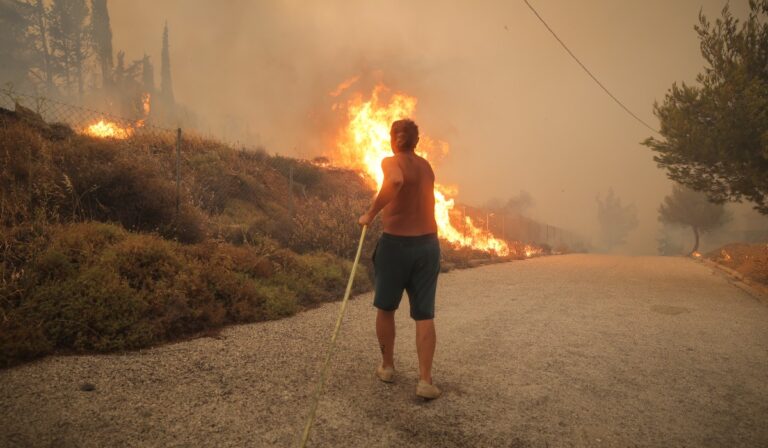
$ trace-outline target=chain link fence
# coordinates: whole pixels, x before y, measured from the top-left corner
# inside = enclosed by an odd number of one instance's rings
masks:
[[[128,140],[146,137],[160,137],[175,144],[175,178],[178,190],[180,182],[180,163],[183,142],[181,129],[172,129],[154,125],[151,113],[147,112],[144,117],[131,119],[110,113],[70,104],[47,98],[20,93],[7,88],[0,88],[0,107],[14,112],[21,118],[41,121],[51,126],[64,125],[79,134],[86,134],[98,137]],[[531,244],[546,244],[553,247],[560,246],[571,246],[586,247],[590,244],[571,232],[521,216],[500,216],[478,212],[471,218],[480,225],[486,228],[496,236],[509,241],[520,241]],[[307,193],[305,186],[294,178],[293,164],[287,164],[288,170],[283,173],[288,179],[291,196],[301,192],[306,199]],[[464,209],[461,220],[463,222]]]
[[[173,176],[175,183],[175,212],[179,215],[181,199],[182,130],[165,128],[151,124],[148,102],[143,117],[131,119],[106,112],[66,103],[52,99],[18,92],[8,88],[0,88],[0,113],[14,115],[16,119],[27,122],[51,136],[65,137],[74,133],[88,135],[95,137],[125,141],[136,141],[140,139],[158,139],[173,144]],[[30,154],[29,170],[31,174],[33,161]]]
[[[31,95],[15,91],[9,88],[0,88],[0,107],[15,113],[21,118],[27,120],[40,120],[52,126],[65,125],[77,133],[106,138],[121,139],[121,140],[144,136],[154,136],[171,137],[177,135],[177,129],[163,128],[152,123],[152,117],[148,109],[144,116],[132,119],[120,116],[115,114],[66,103],[49,98]]]

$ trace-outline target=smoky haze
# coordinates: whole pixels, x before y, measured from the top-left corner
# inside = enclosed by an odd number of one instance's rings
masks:
[[[271,152],[306,157],[330,153],[335,126],[329,93],[344,80],[361,75],[357,88],[378,81],[419,99],[415,117],[423,133],[450,144],[450,153],[436,169],[439,182],[459,186],[459,201],[480,205],[494,198],[505,200],[523,190],[530,193],[534,206],[527,212],[544,222],[575,231],[597,242],[597,195],[605,195],[611,187],[624,204],[635,204],[639,224],[618,252],[655,255],[658,232],[657,207],[672,186],[652,159],[652,151],[638,144],[652,133],[626,114],[575,64],[522,1],[446,2],[370,1],[279,2],[150,0],[110,1],[115,50],[126,50],[128,60],[147,54],[159,62],[162,26],[168,20],[175,93],[177,100],[196,112],[210,133],[263,145]],[[700,10],[710,17],[719,16],[724,0],[619,2],[604,0],[574,2],[542,0],[531,3],[586,65],[631,109],[652,126],[658,125],[651,108],[675,81],[691,82],[704,66],[694,28]],[[745,15],[747,1],[730,2],[737,17]]]

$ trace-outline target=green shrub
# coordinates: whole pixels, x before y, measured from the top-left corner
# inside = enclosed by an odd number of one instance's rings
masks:
[[[262,285],[259,288],[260,292],[264,298],[265,317],[268,319],[275,319],[292,315],[298,311],[298,305],[295,292],[283,285],[276,286]]]
[[[295,292],[300,303],[310,304],[341,299],[345,290],[352,264],[331,254],[323,253],[316,253],[296,256],[294,261],[285,271],[278,274],[280,281]],[[354,292],[370,291],[371,283],[364,266],[358,266],[354,283]]]
[[[140,347],[152,342],[153,336],[148,324],[142,320],[146,305],[124,279],[108,268],[93,266],[64,281],[47,283],[34,290],[28,302],[21,308],[30,314],[34,320],[43,324],[46,338],[55,347],[79,350],[89,350],[104,351]]]

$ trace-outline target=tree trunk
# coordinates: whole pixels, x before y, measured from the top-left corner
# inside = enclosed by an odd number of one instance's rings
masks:
[[[694,253],[698,251],[700,237],[699,230],[696,226],[692,226],[692,231],[693,229],[695,239],[694,246],[689,255],[693,255]]]

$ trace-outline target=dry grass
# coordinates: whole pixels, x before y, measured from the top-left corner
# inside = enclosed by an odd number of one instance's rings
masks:
[[[731,243],[704,255],[709,259],[734,270],[740,273],[749,279],[768,287],[768,244],[759,244]]]
[[[106,351],[132,349],[213,329],[231,323],[273,319],[293,314],[303,307],[341,297],[350,268],[350,259],[360,233],[355,223],[373,192],[353,173],[335,171],[333,175],[302,161],[239,151],[216,142],[195,137],[184,139],[181,167],[180,208],[176,213],[175,146],[171,138],[145,136],[126,141],[99,140],[67,132],[52,137],[4,113],[0,118],[0,367],[54,352]],[[356,280],[356,291],[370,289],[369,271],[363,266]],[[285,172],[292,172],[295,183],[292,190]]]

